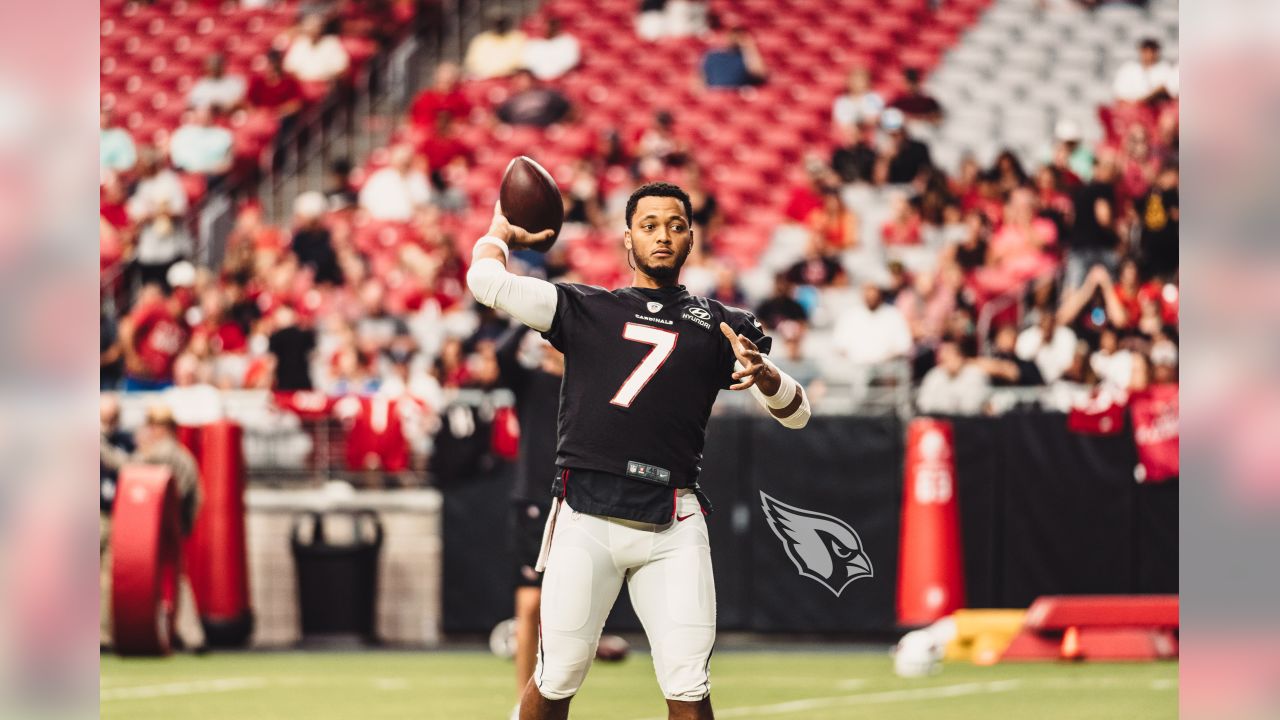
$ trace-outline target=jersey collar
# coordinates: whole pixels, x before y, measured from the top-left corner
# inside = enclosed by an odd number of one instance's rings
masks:
[[[691,297],[684,285],[677,285],[672,287],[660,288],[647,288],[631,287],[623,288],[622,292],[642,303],[657,302],[661,303],[665,309],[669,305],[682,302]]]

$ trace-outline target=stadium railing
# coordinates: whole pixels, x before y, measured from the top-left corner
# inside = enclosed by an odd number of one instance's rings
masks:
[[[417,487],[434,484],[427,464],[434,447],[435,432],[451,408],[469,408],[489,420],[497,409],[512,407],[513,397],[508,390],[451,389],[445,392],[442,408],[431,408],[406,436],[411,451],[407,469],[396,471],[350,469],[347,452],[350,423],[335,412],[304,415],[279,405],[271,392],[264,390],[231,390],[219,392],[220,406],[212,410],[243,427],[243,446],[249,482],[269,486],[319,485],[331,480],[343,480],[359,487]],[[820,380],[809,383],[815,416],[895,416],[905,421],[915,416],[915,389],[910,382],[910,364],[906,361],[894,361],[869,368],[866,385]],[[1030,388],[994,388],[989,405],[997,414],[1027,407],[1061,412],[1069,408],[1074,396],[1071,388],[1057,386]],[[182,392],[121,393],[121,424],[128,430],[140,426],[148,406],[158,401],[170,404],[180,422],[186,417],[208,415],[211,408],[203,399],[195,408],[185,408]],[[763,411],[748,393],[721,393],[713,412],[718,415],[762,415]]]

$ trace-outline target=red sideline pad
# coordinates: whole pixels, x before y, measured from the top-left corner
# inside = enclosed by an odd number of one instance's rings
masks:
[[[1069,627],[1125,627],[1176,628],[1179,624],[1179,605],[1177,595],[1147,595],[1143,596],[1045,596],[1037,599],[1028,610],[1025,622],[1027,627],[1041,631],[1064,630]]]
[[[1064,656],[1064,634],[1069,627],[1078,629],[1076,657],[1086,660],[1130,661],[1147,661],[1178,656],[1178,598],[1173,596],[1047,596],[1036,600],[1028,611],[1024,626],[1003,654],[1001,661],[1056,660]]]

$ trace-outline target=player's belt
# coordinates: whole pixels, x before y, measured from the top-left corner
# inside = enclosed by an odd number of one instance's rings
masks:
[[[627,461],[626,476],[632,478],[663,486],[670,486],[671,480],[671,472],[667,469],[633,460]]]

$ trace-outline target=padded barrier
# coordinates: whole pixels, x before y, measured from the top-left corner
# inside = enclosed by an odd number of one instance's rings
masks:
[[[166,655],[172,652],[176,611],[177,587],[181,561],[181,540],[178,493],[170,471],[165,467],[146,465],[126,465],[119,473],[117,498],[114,506],[111,537],[112,563],[112,611],[114,648],[121,655]]]

